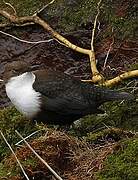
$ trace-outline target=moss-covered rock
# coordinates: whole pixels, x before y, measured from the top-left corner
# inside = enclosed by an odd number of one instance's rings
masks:
[[[91,137],[91,134],[93,134],[101,132],[103,133],[102,130],[109,128],[109,129],[113,127],[114,128],[120,128],[123,130],[133,131],[137,131],[138,129],[138,103],[134,101],[135,102],[111,102],[107,103],[102,106],[102,109],[105,110],[106,114],[96,115],[89,115],[80,119],[79,122],[75,123],[74,129],[71,130],[71,133],[80,136],[86,136]],[[89,133],[90,131],[90,135]]]
[[[117,142],[123,139],[127,138],[131,138],[135,136],[135,133],[133,133],[130,131],[126,131],[122,129],[116,128],[108,128],[94,133],[92,132],[88,133],[86,137],[85,135],[85,138],[88,142],[100,145],[100,144],[104,144],[108,142]]]

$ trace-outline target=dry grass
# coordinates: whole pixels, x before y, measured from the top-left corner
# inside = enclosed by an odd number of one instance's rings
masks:
[[[108,143],[103,146],[93,146],[87,143],[83,140],[79,140],[62,132],[53,130],[55,131],[48,132],[47,136],[42,136],[38,139],[36,139],[31,142],[29,142],[33,149],[55,170],[63,179],[74,180],[83,180],[83,179],[87,180],[94,179],[94,172],[98,171],[102,166],[103,161],[107,156],[107,155],[111,153],[116,145],[116,143]],[[41,163],[27,146],[24,146],[16,150],[16,155],[24,167],[26,172],[30,179],[34,178],[37,179],[50,179],[54,178],[50,171],[48,170],[42,162]],[[20,171],[17,167],[16,161],[13,155],[6,159],[5,164],[6,169],[14,169],[14,171],[18,171],[18,176],[10,176],[9,178],[13,180],[18,179],[22,179],[22,174],[21,176]]]

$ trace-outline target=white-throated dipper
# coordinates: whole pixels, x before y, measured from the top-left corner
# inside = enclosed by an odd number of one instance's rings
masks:
[[[5,83],[6,91],[7,95],[11,101],[20,112],[27,117],[38,121],[42,121],[48,124],[56,124],[63,125],[70,124],[74,121],[84,116],[90,114],[103,112],[99,108],[100,105],[108,101],[121,100],[130,100],[134,99],[134,96],[128,93],[124,92],[120,92],[100,87],[77,80],[69,75],[67,74],[49,69],[31,71],[31,69],[27,62],[21,61],[15,61],[8,63],[5,67],[3,78]]]

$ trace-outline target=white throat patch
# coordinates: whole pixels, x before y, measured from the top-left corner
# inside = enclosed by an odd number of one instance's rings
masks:
[[[35,91],[32,86],[35,80],[35,75],[31,72],[25,72],[27,73],[23,73],[23,74],[16,77],[12,77],[8,82],[6,85],[6,91],[7,95],[11,101],[19,111],[23,114],[28,117],[32,117],[40,111],[40,104],[41,106],[40,97],[40,93]]]

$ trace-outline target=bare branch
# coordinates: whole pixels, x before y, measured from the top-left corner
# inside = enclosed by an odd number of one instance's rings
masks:
[[[49,6],[50,5],[54,3],[56,1],[54,0],[51,1],[39,10],[35,15],[38,13],[39,13]]]
[[[36,15],[23,17],[17,17],[13,15],[11,15],[5,11],[1,10],[0,9],[0,14],[1,14],[8,19],[13,23],[17,23],[17,24],[29,22],[33,22],[40,25],[50,33],[51,35],[65,46],[67,46],[67,47],[72,49],[76,51],[84,54],[89,55],[90,60],[91,68],[93,75],[94,81],[98,81],[97,82],[101,80],[102,78],[102,77],[99,73],[96,66],[95,53],[92,51],[91,50],[82,48],[77,46],[73,44],[65,38],[51,28],[47,22],[43,20]]]
[[[96,27],[98,17],[100,13],[100,9],[99,8],[102,1],[103,0],[100,0],[97,5],[98,5],[97,8],[97,13],[95,17],[94,24],[92,32],[91,46],[91,51],[94,51],[94,40]]]
[[[11,8],[12,8],[12,9],[14,13],[14,15],[17,15],[16,9],[9,3],[7,2],[5,2],[5,0],[2,1]]]
[[[5,35],[13,38],[14,39],[18,40],[18,41],[30,44],[37,44],[49,42],[53,41],[53,39],[46,40],[40,41],[29,41],[18,38],[17,37],[10,34],[6,33],[2,31],[0,31],[0,33],[4,34]]]
[[[6,23],[0,24],[0,28],[10,27],[14,27],[12,26],[17,27],[22,27],[32,25],[35,23],[31,22],[26,22],[28,23],[18,24]]]
[[[60,41],[68,47],[78,52],[89,55],[90,51],[90,50],[79,47],[73,44],[65,38],[52,29],[46,22],[37,16],[34,16],[33,21],[38,24],[40,25],[45,29],[55,38]]]
[[[16,24],[17,23],[18,24],[28,22],[33,22],[33,16],[18,17],[16,15],[12,15],[7,12],[3,10],[0,10],[0,14],[4,17],[11,21],[11,22]]]
[[[138,77],[138,70],[132,70],[134,71],[129,71],[122,74],[114,78],[101,83],[101,85],[108,87],[111,87],[119,83],[120,82],[121,82],[126,79],[131,78]],[[96,80],[94,79],[90,80],[92,79],[88,80],[81,80],[84,82],[95,83],[97,79]]]
[[[100,26],[100,21],[98,21],[98,27],[97,28],[99,33],[101,31]]]
[[[108,87],[113,86],[118,83],[124,80],[129,78],[138,77],[138,70],[132,70],[134,71],[129,71],[122,74],[110,80],[105,81],[103,85],[107,86]]]
[[[107,52],[106,57],[104,63],[103,70],[105,70],[108,58],[109,54],[114,43],[114,39],[113,37],[112,43],[111,43]]]
[[[94,23],[92,31],[91,46],[91,53],[89,53],[90,62],[91,68],[91,70],[93,74],[93,78],[97,80],[95,81],[101,81],[103,78],[100,74],[98,70],[97,71],[96,60],[94,50],[94,41],[96,26],[98,17],[100,13],[100,11],[99,7],[102,1],[103,0],[100,0],[97,5],[97,13],[95,17]]]
[[[99,13],[100,13],[100,11],[99,7],[102,0],[100,0],[98,3],[97,10],[97,14],[95,18],[93,31],[92,32],[91,49],[85,49],[77,46],[73,44],[61,35],[55,31],[50,27],[48,23],[40,18],[35,14],[32,16],[18,17],[14,15],[12,15],[7,12],[3,10],[0,10],[0,14],[9,20],[10,20],[10,22],[16,25],[17,24],[21,26],[22,24],[29,23],[33,23],[41,25],[44,29],[48,31],[53,37],[55,39],[61,43],[63,45],[71,49],[84,54],[88,55],[90,60],[91,69],[93,76],[91,80],[83,80],[86,82],[92,82],[96,83],[97,82],[106,86],[112,86],[119,82],[120,82],[125,79],[138,76],[138,70],[127,72],[110,80],[105,81],[103,77],[99,72],[97,69],[96,64],[96,60],[93,45],[94,38],[96,25]],[[106,59],[105,64],[106,67],[108,57],[110,50],[110,48],[109,48]],[[55,1],[51,1],[51,3],[53,2]]]
[[[4,140],[7,145],[11,151],[15,158],[23,173],[27,180],[29,180],[29,178],[23,168],[20,162],[17,157],[12,148],[6,139],[1,130],[0,129],[0,133]]]
[[[59,180],[64,180],[51,168],[48,164],[48,163],[43,160],[36,152],[28,143],[16,129],[15,131],[18,135],[25,143],[29,148],[37,157],[44,165],[45,163],[45,165],[55,177]]]
[[[90,51],[90,50],[82,48],[79,47],[73,44],[65,38],[52,29],[46,22],[37,16],[35,15],[31,16],[19,17],[12,15],[5,11],[4,10],[0,10],[0,14],[4,16],[4,17],[8,19],[13,23],[17,23],[17,24],[29,22],[33,22],[40,25],[45,29],[55,38],[60,41],[68,47],[78,52],[89,55]]]
[[[39,130],[38,130],[32,133],[23,139],[27,140],[25,139],[27,139],[39,132],[43,130],[44,130],[46,129],[41,129]],[[15,144],[16,146],[20,144],[20,143],[24,141],[24,140],[21,140]]]

